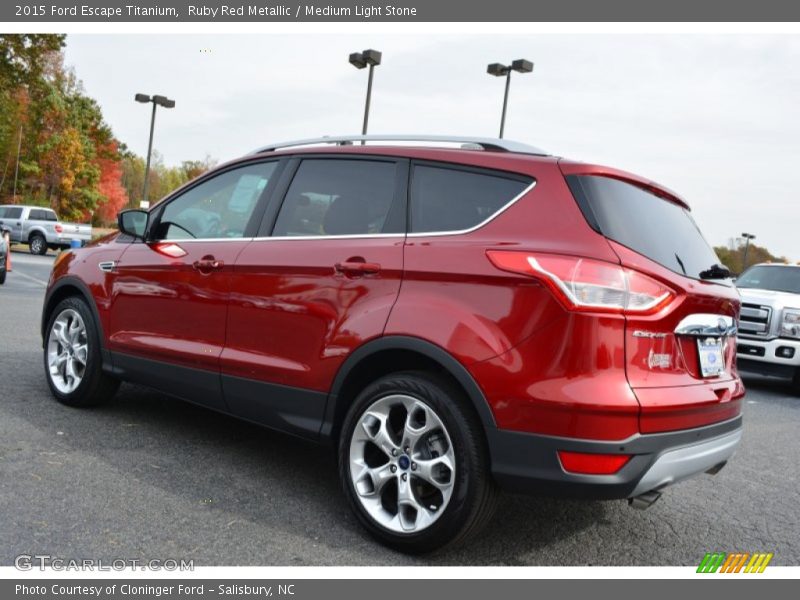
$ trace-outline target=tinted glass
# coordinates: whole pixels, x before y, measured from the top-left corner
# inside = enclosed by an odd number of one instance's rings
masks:
[[[800,267],[762,266],[757,266],[749,268],[737,279],[736,284],[740,288],[754,288],[768,290],[779,291],[800,294]]]
[[[708,269],[720,261],[699,230],[688,210],[673,202],[659,197],[633,185],[612,178],[599,176],[569,176],[568,182],[589,223],[596,227],[607,237],[621,244],[675,272],[699,279],[700,272]]]
[[[411,232],[442,232],[457,231],[471,228],[485,221],[491,217],[529,186],[532,180],[513,179],[500,174],[494,175],[445,168],[417,165],[413,169],[411,188]]]
[[[273,236],[309,236],[374,234],[382,232],[394,197],[396,163],[361,160],[344,160],[310,159],[303,161],[293,179],[280,210],[273,232]]]
[[[6,206],[4,207],[0,207],[0,218],[17,219],[21,217],[22,213],[22,207]]]
[[[57,216],[53,211],[45,209],[31,209],[29,213],[29,219],[34,220],[53,221],[57,221]]]
[[[250,165],[227,171],[192,188],[167,204],[161,215],[158,230],[154,236],[158,239],[176,239],[241,238],[257,204],[268,183],[269,179],[276,168],[277,162],[269,162]]]

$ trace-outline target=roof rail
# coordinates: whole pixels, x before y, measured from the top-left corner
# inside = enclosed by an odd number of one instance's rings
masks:
[[[547,152],[533,146],[504,139],[456,136],[420,135],[372,135],[365,135],[327,136],[279,143],[259,148],[250,154],[257,154],[271,152],[286,148],[326,144],[345,145],[351,145],[356,142],[370,143],[375,142],[438,142],[457,143],[469,146],[476,146],[480,149],[491,151],[513,152],[517,153],[547,156]]]

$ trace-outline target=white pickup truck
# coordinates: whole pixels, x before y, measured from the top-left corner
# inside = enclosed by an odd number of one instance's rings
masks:
[[[796,391],[800,392],[800,266],[781,264],[758,264],[747,269],[735,282],[741,294],[742,303],[737,341],[737,364],[740,371],[792,379]]]
[[[30,252],[36,254],[45,254],[48,249],[69,248],[73,240],[78,240],[82,245],[92,239],[92,225],[83,225],[59,222],[57,215],[52,209],[42,207],[21,205],[0,205],[0,225],[10,230],[10,243],[29,243]]]

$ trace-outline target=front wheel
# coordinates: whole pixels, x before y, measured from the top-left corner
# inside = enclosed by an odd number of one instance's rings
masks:
[[[424,372],[405,372],[384,377],[367,387],[354,402],[344,422],[339,442],[339,475],[351,507],[362,524],[374,538],[395,549],[410,553],[429,552],[464,541],[479,531],[494,513],[496,488],[490,476],[488,455],[479,422],[460,389],[447,380]]]
[[[34,234],[29,241],[29,247],[31,254],[42,255],[46,254],[48,247],[45,239],[42,235],[38,234]]]
[[[47,380],[52,393],[63,404],[76,407],[94,406],[107,401],[114,395],[120,382],[103,372],[102,367],[99,332],[92,313],[85,301],[78,297],[69,297],[59,303],[49,317],[44,348],[44,364]]]

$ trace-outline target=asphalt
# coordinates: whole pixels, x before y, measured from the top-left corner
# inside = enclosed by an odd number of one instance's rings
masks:
[[[43,372],[39,323],[43,295],[53,257],[36,257],[16,250],[12,256],[14,270],[0,289],[0,565],[10,565],[18,554],[47,554],[66,559],[193,559],[196,565],[696,565],[708,551],[774,552],[774,565],[800,565],[800,435],[800,400],[782,381],[748,378],[744,440],[736,456],[717,476],[702,476],[675,486],[647,511],[636,511],[621,501],[592,502],[503,495],[497,514],[483,535],[470,545],[438,556],[408,557],[375,544],[359,527],[340,492],[331,451],[187,404],[142,387],[123,384],[114,402],[98,409],[80,410],[60,406],[50,395]]]

